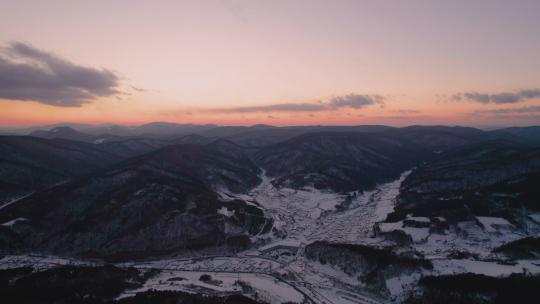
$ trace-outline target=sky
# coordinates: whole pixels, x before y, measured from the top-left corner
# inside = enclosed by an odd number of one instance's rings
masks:
[[[540,124],[540,0],[465,0],[443,1],[435,0],[367,1],[357,0],[263,1],[219,0],[173,1],[51,1],[0,0],[0,126],[9,127],[58,123],[62,122],[136,124],[158,121],[204,124],[248,125],[262,123],[276,125],[343,125],[382,124],[393,125],[434,124],[488,126]]]

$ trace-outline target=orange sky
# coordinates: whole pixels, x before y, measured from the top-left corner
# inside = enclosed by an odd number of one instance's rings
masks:
[[[72,107],[51,105],[50,90],[29,88],[33,76],[16,80],[22,91],[17,93],[11,84],[13,73],[0,65],[0,127],[64,122],[137,124],[155,121],[249,125],[259,123],[280,125],[317,124],[400,124],[528,125],[540,123],[540,96],[521,94],[521,90],[534,90],[540,87],[540,47],[539,22],[540,1],[452,1],[448,2],[402,1],[216,1],[94,1],[86,3],[75,1],[3,1],[0,16],[0,57],[9,60],[10,67],[19,62],[41,65],[35,58],[14,58],[8,50],[16,40],[73,65],[108,70],[119,78],[112,88],[114,93],[100,93]],[[383,97],[382,103],[335,107],[313,111],[274,111],[264,107],[285,104],[331,104],[332,99],[350,95]],[[471,97],[456,101],[450,97],[473,91],[488,98],[487,103]],[[516,99],[502,99],[496,94],[515,94]],[[71,94],[71,83],[57,88]],[[245,107],[263,107],[259,110],[246,111]],[[499,109],[515,109],[506,112]]]

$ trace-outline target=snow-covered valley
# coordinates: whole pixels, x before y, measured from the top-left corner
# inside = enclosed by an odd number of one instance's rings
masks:
[[[263,176],[261,183],[247,194],[240,195],[224,192],[220,193],[223,200],[241,199],[261,207],[266,215],[274,220],[272,231],[252,236],[254,247],[234,255],[185,257],[179,258],[172,257],[150,260],[119,263],[114,265],[123,268],[134,268],[143,271],[159,271],[138,288],[127,290],[119,298],[131,297],[138,292],[153,290],[172,290],[192,293],[219,294],[241,293],[253,299],[271,303],[341,303],[345,304],[401,302],[422,276],[446,274],[471,273],[498,276],[520,273],[525,269],[531,273],[540,273],[540,260],[520,260],[511,265],[504,265],[491,254],[491,250],[497,246],[524,236],[521,232],[515,232],[509,223],[497,218],[479,218],[477,222],[464,222],[457,225],[459,231],[454,227],[441,232],[434,232],[428,227],[433,218],[414,218],[394,223],[381,223],[393,209],[400,185],[410,172],[406,171],[396,180],[378,186],[373,190],[360,193],[336,193],[309,188],[301,189],[277,188],[273,186],[271,177]],[[399,263],[379,265],[382,279],[378,284],[363,279],[362,269],[371,266],[352,265],[353,271],[325,248],[325,244],[344,244],[386,249],[390,248],[399,255],[415,252],[418,257],[433,267],[401,267]],[[65,265],[101,265],[95,261],[83,261],[45,256],[5,256],[0,261],[0,269],[30,266],[39,271]],[[411,243],[401,243],[386,236],[398,230],[410,237]],[[448,258],[448,254],[455,250],[468,251],[472,254],[465,258]],[[219,212],[224,216],[232,216],[231,212],[225,209]],[[200,280],[205,275],[211,276],[209,280]],[[318,247],[314,250],[312,244],[323,244]],[[323,256],[329,259],[328,263],[321,260]],[[348,260],[344,262],[354,264],[356,260]],[[310,251],[310,257],[306,253],[307,247]]]

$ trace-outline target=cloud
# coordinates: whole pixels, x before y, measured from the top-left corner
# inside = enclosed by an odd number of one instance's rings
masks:
[[[485,93],[471,92],[467,92],[455,94],[450,97],[451,100],[456,101],[460,101],[465,100],[487,104],[491,103],[494,104],[509,104],[518,103],[524,101],[528,99],[536,98],[540,97],[540,89],[524,89],[520,90],[517,90],[513,92],[505,92],[493,94]]]
[[[221,109],[217,110],[221,112],[238,113],[266,112],[310,112],[323,111],[329,108],[321,103],[284,103],[282,104],[277,104],[258,106],[235,107],[229,108]]]
[[[473,114],[495,114],[493,115],[500,114],[509,114],[530,113],[540,113],[540,106],[526,106],[528,107],[512,108],[494,109],[473,111]]]
[[[490,117],[491,119],[502,120],[508,120],[512,122],[514,125],[516,122],[525,123],[536,124],[540,123],[540,114],[528,114],[522,115],[502,114],[498,114]]]
[[[148,90],[141,88],[131,85],[130,86],[134,91],[139,92],[145,92]]]
[[[524,106],[526,107],[510,108],[502,108],[494,109],[480,110],[474,111],[470,113],[471,116],[476,117],[482,116],[490,119],[503,120],[507,120],[515,122],[525,123],[530,124],[538,124],[540,121],[540,106]]]
[[[328,104],[329,107],[334,109],[348,107],[355,109],[359,109],[369,105],[379,104],[382,105],[384,104],[384,100],[382,96],[378,95],[367,95],[349,94],[344,96],[340,96],[332,98]]]
[[[397,120],[414,119],[422,119],[431,118],[431,116],[429,115],[410,115],[406,114],[408,115],[386,115],[376,116],[372,116],[372,118],[383,119]]]
[[[101,97],[113,96],[120,93],[118,89],[119,83],[119,77],[109,70],[82,66],[73,63],[24,43],[14,42],[0,50],[0,99],[4,99],[24,101],[34,101],[54,106],[67,107],[77,107]]]
[[[402,114],[417,114],[421,113],[421,111],[412,109],[397,109],[395,110],[390,110],[389,112],[397,113]]]
[[[519,91],[521,95],[525,98],[535,98],[540,97],[540,89],[536,88],[537,89],[529,89],[521,90]]]
[[[216,112],[235,113],[273,112],[318,112],[343,108],[347,108],[360,109],[374,104],[384,105],[384,97],[377,95],[366,95],[348,94],[350,95],[339,96],[331,98],[328,102],[298,103],[286,103],[257,106],[231,107],[233,108],[213,109],[212,111]]]

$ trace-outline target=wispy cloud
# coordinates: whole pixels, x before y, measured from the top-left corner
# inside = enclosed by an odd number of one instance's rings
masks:
[[[130,86],[134,91],[139,92],[146,92],[147,90],[142,88],[131,85]]]
[[[532,113],[530,114],[519,115],[513,114],[500,114],[494,115],[490,117],[491,119],[502,120],[508,120],[512,122],[513,123],[518,122],[523,123],[525,122],[531,124],[539,124],[540,122],[540,114],[536,114]]]
[[[343,108],[350,107],[348,108],[359,109],[371,105],[379,104],[380,105],[384,105],[384,98],[379,95],[368,95],[348,94],[348,95],[333,97],[327,105],[331,108],[335,109],[339,108]]]
[[[531,113],[540,113],[540,106],[526,106],[528,107],[512,108],[491,109],[485,110],[478,110],[473,112],[473,114],[495,114],[493,115],[500,114],[510,114]]]
[[[454,101],[461,101],[463,100],[476,102],[484,104],[509,104],[522,102],[526,100],[540,97],[540,89],[535,88],[533,89],[523,89],[512,92],[488,93],[470,92],[458,93],[451,96],[450,99]]]
[[[281,104],[276,104],[257,106],[248,106],[236,107],[217,109],[213,109],[212,111],[232,113],[241,113],[264,112],[313,112],[327,110],[328,106],[322,103],[283,103]]]
[[[403,114],[417,114],[422,113],[421,111],[412,109],[398,109],[394,110],[389,110],[389,112]]]
[[[382,119],[399,120],[403,120],[410,119],[408,120],[415,119],[423,119],[430,118],[433,116],[427,115],[411,115],[405,114],[407,115],[386,115],[372,116],[372,118]]]
[[[119,77],[109,70],[82,66],[75,64],[56,55],[36,48],[28,44],[18,42],[14,42],[5,47],[0,49],[0,98],[4,99],[26,101],[34,101],[54,106],[65,107],[77,107],[94,100],[99,97],[118,95]]]
[[[340,109],[341,108],[345,108],[360,109],[372,105],[384,105],[384,98],[379,95],[370,95],[348,94],[348,95],[333,97],[328,102],[296,103],[284,103],[256,106],[231,107],[229,108],[211,109],[212,112],[236,113],[272,112],[317,112]]]

